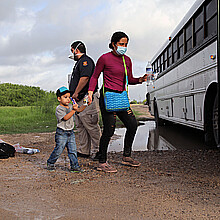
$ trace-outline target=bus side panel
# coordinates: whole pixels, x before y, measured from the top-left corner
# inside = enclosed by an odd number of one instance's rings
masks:
[[[192,95],[190,96],[185,97],[185,110],[186,120],[190,120],[194,121],[195,117],[194,116],[194,96]]]
[[[172,69],[168,74],[170,76],[166,77],[161,77],[164,78],[163,86],[164,85],[170,85],[165,87],[166,88],[165,91],[165,95],[174,94],[178,92],[179,92],[178,89],[177,85],[175,83],[178,79],[179,78],[178,75],[178,68],[174,68],[176,69]]]
[[[173,114],[174,118],[184,119],[185,117],[184,108],[185,110],[185,98],[183,97],[175,97],[173,103],[173,108],[174,112]]]
[[[210,45],[206,48],[205,47],[204,54],[204,65],[207,66],[212,64],[216,62],[217,58],[217,41],[216,41]],[[211,57],[211,55],[215,55],[215,59],[211,59],[210,55]]]
[[[204,95],[206,94],[202,93],[198,93],[200,94],[196,94],[195,97],[195,121],[200,122],[200,123],[204,121],[203,115],[204,105],[203,107],[204,103],[203,105]]]

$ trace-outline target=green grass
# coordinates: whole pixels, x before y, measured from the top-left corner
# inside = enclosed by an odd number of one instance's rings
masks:
[[[141,113],[136,110],[132,110],[135,116],[137,117],[141,115],[143,114]]]
[[[55,107],[51,107],[49,108],[46,106],[37,107],[33,107],[27,106],[29,107],[0,107],[0,134],[24,133],[41,132],[48,132],[55,131],[57,122],[56,121],[55,111]]]
[[[0,134],[26,133],[41,132],[51,132],[56,130],[57,120],[56,122],[55,109],[56,107],[48,106],[44,105],[46,106],[35,107],[37,106],[15,107],[0,107]],[[117,117],[116,120],[116,127],[123,127],[123,123]],[[101,113],[100,115],[100,119],[99,123],[102,128],[102,122]],[[134,111],[133,111],[136,116],[137,116],[141,113]]]

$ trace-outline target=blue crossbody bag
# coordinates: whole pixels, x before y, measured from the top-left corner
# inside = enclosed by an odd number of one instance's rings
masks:
[[[126,90],[122,92],[121,93],[117,92],[108,91],[104,92],[104,75],[103,78],[103,88],[104,100],[106,111],[111,112],[123,111],[127,111],[129,109],[130,105],[128,95],[128,81],[127,70],[125,60],[123,55],[122,57],[123,61],[125,70],[126,80]]]

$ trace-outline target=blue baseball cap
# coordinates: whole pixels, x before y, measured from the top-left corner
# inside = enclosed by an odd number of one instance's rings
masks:
[[[63,86],[64,87],[60,87],[56,92],[57,97],[61,97],[63,95],[67,93],[71,93],[70,92],[67,88]]]

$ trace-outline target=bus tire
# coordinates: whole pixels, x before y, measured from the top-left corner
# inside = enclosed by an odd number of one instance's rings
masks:
[[[213,132],[214,140],[217,147],[218,144],[218,95],[216,95],[214,103],[212,117]]]
[[[207,109],[206,114],[206,118],[204,127],[205,137],[205,144],[210,147],[214,147],[217,146],[218,138],[218,101],[218,96],[216,95],[214,99],[209,99],[210,101],[211,102],[207,103],[209,107]]]
[[[159,115],[157,107],[157,104],[155,100],[154,99],[154,104],[153,102],[154,108],[154,116],[156,127],[158,127]]]
[[[164,121],[160,118],[159,119],[159,114],[156,100],[155,98],[153,102],[154,108],[154,115],[156,126],[156,127],[164,125]]]

